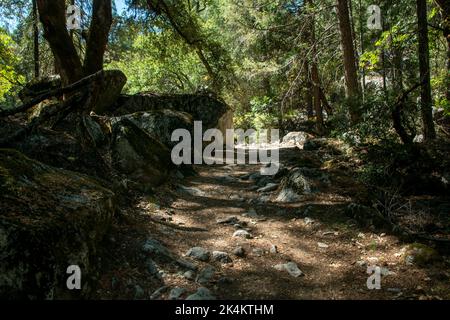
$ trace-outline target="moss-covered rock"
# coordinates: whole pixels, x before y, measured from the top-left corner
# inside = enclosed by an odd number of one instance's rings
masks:
[[[84,175],[52,167],[28,158],[18,151],[0,148],[0,299],[59,299],[89,297],[95,282],[98,264],[98,245],[107,231],[115,211],[115,196],[113,192],[103,187],[99,181]],[[66,270],[71,265],[78,265],[82,272],[82,290],[69,291],[66,285],[67,277]]]
[[[77,139],[71,134],[64,132],[52,130],[47,128],[39,127],[33,131],[33,134],[29,134],[18,140],[0,147],[14,148],[27,156],[51,166],[79,172],[92,176],[100,177],[104,179],[109,179],[109,172],[99,157],[95,150],[87,150],[82,147]],[[24,129],[23,123],[11,122],[0,119],[0,137],[6,137]]]
[[[288,176],[283,179],[282,184],[283,187],[290,187],[300,194],[308,194],[319,191],[321,188],[326,186],[330,184],[329,177],[323,172],[317,169],[307,168],[298,168],[291,171]]]
[[[406,248],[404,257],[407,264],[415,264],[419,266],[425,266],[439,261],[441,258],[438,252],[434,249],[430,247],[423,244],[418,243],[414,243],[407,246]]]

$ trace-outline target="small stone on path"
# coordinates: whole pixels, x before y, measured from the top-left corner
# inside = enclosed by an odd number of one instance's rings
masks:
[[[193,259],[205,262],[209,260],[210,256],[210,252],[207,250],[201,247],[194,247],[192,248],[187,251],[186,256],[193,258]]]
[[[275,270],[276,269],[280,271],[287,271],[291,276],[295,277],[299,277],[303,275],[303,273],[294,262],[289,262],[285,264],[279,264],[275,266]]]
[[[233,235],[233,237],[239,237],[249,239],[253,238],[252,237],[250,233],[248,231],[241,229],[242,230],[237,230]]]

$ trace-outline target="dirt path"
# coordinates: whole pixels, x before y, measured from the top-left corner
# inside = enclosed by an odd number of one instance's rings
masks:
[[[196,292],[199,287],[206,287],[211,295],[219,299],[422,299],[449,297],[449,275],[443,265],[424,268],[406,264],[402,249],[406,246],[394,236],[374,230],[360,228],[355,221],[345,215],[345,209],[356,195],[354,182],[347,171],[329,172],[332,184],[317,193],[303,197],[301,201],[291,204],[266,201],[265,196],[274,195],[277,190],[263,194],[255,190],[256,181],[247,178],[251,174],[259,172],[259,166],[222,165],[197,167],[198,175],[179,180],[175,180],[158,190],[156,197],[141,198],[132,215],[124,213],[125,225],[115,229],[109,243],[108,271],[102,276],[102,285],[98,293],[101,298],[142,299],[169,299],[172,288],[179,288],[181,300]],[[368,265],[376,265],[382,268],[381,290],[368,290],[366,282]],[[295,148],[282,151],[283,163],[296,163],[312,155]],[[192,247],[202,247],[212,254],[206,263],[185,256]],[[157,241],[171,253],[169,257],[150,251],[141,250],[148,239]],[[289,262],[296,264],[303,274],[297,277],[274,267]],[[226,252],[231,261],[224,263],[213,260],[212,251]],[[238,230],[245,230],[251,235],[250,239],[232,236]],[[197,271],[186,272],[188,268],[176,259],[193,264]],[[245,253],[236,255],[236,248],[242,248]]]

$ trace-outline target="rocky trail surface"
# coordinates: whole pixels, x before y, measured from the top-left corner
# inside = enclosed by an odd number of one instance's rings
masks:
[[[331,148],[305,146],[304,150],[294,147],[280,149],[282,167],[278,175],[266,177],[260,175],[260,165],[220,165],[195,167],[197,174],[189,176],[178,173],[172,177],[170,182],[156,190],[154,195],[136,199],[133,208],[123,208],[119,223],[115,224],[112,234],[106,241],[105,265],[96,294],[98,298],[111,299],[432,299],[449,298],[449,259],[428,247],[403,242],[393,234],[378,227],[375,219],[363,226],[357,219],[357,212],[365,209],[355,204],[365,195],[352,174],[353,160]],[[368,290],[367,283],[369,266],[378,266],[381,273],[381,290]]]

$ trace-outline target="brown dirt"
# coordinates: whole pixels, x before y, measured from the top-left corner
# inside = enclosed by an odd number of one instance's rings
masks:
[[[191,247],[200,246],[212,251],[226,251],[234,261],[230,264],[194,262],[201,268],[209,264],[214,266],[217,272],[212,282],[205,285],[218,299],[450,299],[450,283],[449,260],[445,256],[441,262],[423,268],[405,263],[402,249],[407,245],[387,231],[361,227],[344,213],[346,206],[360,196],[361,191],[348,168],[338,169],[329,169],[325,166],[331,178],[331,186],[294,204],[269,203],[260,205],[248,203],[259,195],[256,191],[249,191],[255,182],[239,180],[228,182],[222,181],[224,176],[239,177],[250,172],[258,172],[259,166],[201,166],[196,168],[199,174],[179,181],[174,180],[158,189],[155,196],[140,198],[134,209],[126,209],[121,216],[123,221],[117,224],[109,241],[105,272],[102,277],[97,297],[109,299],[148,299],[155,290],[163,286],[187,288],[187,293],[183,297],[195,292],[201,285],[182,277],[183,270],[166,261],[153,257],[165,274],[160,280],[150,276],[145,269],[141,249],[146,238],[157,239],[176,255],[188,261],[193,261],[183,256]],[[392,273],[382,277],[380,290],[368,290],[366,283],[368,277],[367,266],[361,266],[358,262],[363,260],[367,262],[372,258],[378,258],[376,265],[387,269]],[[236,227],[216,224],[217,219],[233,216],[247,223],[254,238],[246,240],[232,237]],[[297,278],[275,269],[274,265],[294,261],[305,275]],[[285,150],[281,157],[292,159],[318,156],[296,149]],[[177,184],[201,189],[205,195],[193,196],[177,191]],[[242,246],[247,254],[243,259],[231,254],[237,246]],[[253,207],[259,215],[257,219],[241,216]],[[145,295],[136,297],[136,284],[144,290]],[[229,200],[232,195],[240,195],[245,201]],[[265,252],[261,257],[252,252],[257,247]],[[218,280],[224,277],[231,279],[231,283],[225,284]],[[269,253],[272,245],[276,245],[279,253]],[[169,288],[159,299],[168,299]],[[327,244],[328,248],[320,248],[318,242]],[[198,231],[189,228],[202,228],[208,231]],[[307,223],[306,217],[313,219],[314,223]]]

